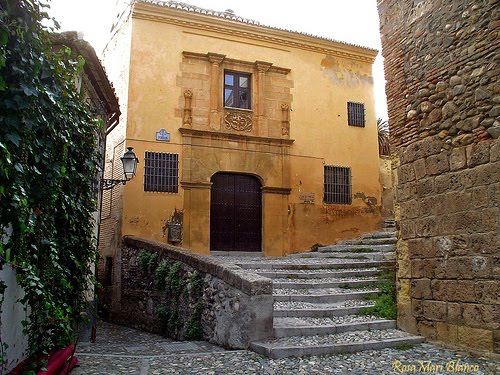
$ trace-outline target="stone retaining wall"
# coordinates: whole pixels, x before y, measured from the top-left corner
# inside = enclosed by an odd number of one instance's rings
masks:
[[[500,11],[497,0],[474,1],[416,0],[410,1],[388,0],[378,0],[387,94],[391,143],[392,148],[408,145],[420,139],[437,134],[451,145],[465,145],[488,137],[488,129],[498,137],[500,108],[497,98],[500,91],[498,61],[500,19]]]
[[[400,150],[399,157],[400,165],[396,165],[395,172],[398,180],[396,216],[399,220],[400,234],[397,245],[398,267],[398,325],[408,331],[473,349],[481,349],[492,351],[499,342],[500,307],[499,302],[499,259],[500,239],[498,230],[500,223],[500,141],[496,140],[447,150],[443,149],[441,139],[429,139],[420,141]]]
[[[271,280],[248,272],[236,266],[225,264],[213,258],[193,253],[184,249],[127,235],[124,239],[121,254],[121,307],[118,313],[112,313],[110,319],[118,323],[152,332],[165,334],[176,339],[189,338],[189,325],[196,314],[195,310],[200,307],[201,326],[204,340],[226,347],[235,348],[247,348],[251,341],[273,337],[273,301]],[[182,283],[178,288],[180,292],[176,321],[167,327],[162,320],[162,306],[169,306],[171,296],[168,285],[165,291],[160,291],[154,281],[154,273],[149,275],[139,269],[139,258],[140,251],[159,254],[159,259],[167,260],[173,264],[180,262],[181,268],[179,274],[187,281],[197,272],[201,277],[200,296],[191,296],[189,282]]]
[[[396,180],[395,215],[400,231],[397,245],[398,267],[398,325],[408,331],[468,348],[500,352],[499,250],[500,142],[500,86],[499,82],[500,12],[497,0],[472,1],[416,0],[412,1],[378,0],[385,71],[393,165]]]

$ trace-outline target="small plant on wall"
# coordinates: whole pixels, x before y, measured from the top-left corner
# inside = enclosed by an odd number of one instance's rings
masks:
[[[395,285],[395,272],[385,272],[379,275],[379,281],[377,284],[377,288],[379,292],[375,298],[374,296],[374,306],[363,308],[361,311],[362,314],[378,316],[386,319],[395,320],[397,316],[396,288]]]
[[[203,338],[203,328],[201,323],[203,310],[203,275],[197,271],[188,269],[180,262],[159,256],[158,253],[152,253],[142,250],[138,256],[138,266],[142,274],[150,280],[149,285],[154,285],[154,290],[162,292],[161,303],[157,306],[155,314],[159,329],[167,336],[176,339],[186,339],[195,340]]]

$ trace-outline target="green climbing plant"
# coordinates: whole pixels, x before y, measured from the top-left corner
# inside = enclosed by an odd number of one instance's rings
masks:
[[[30,354],[43,353],[54,348],[66,345],[73,339],[80,316],[89,307],[84,295],[94,281],[90,266],[98,255],[92,235],[94,226],[92,215],[96,208],[95,185],[99,155],[96,149],[97,137],[103,126],[102,121],[95,119],[84,99],[76,90],[75,78],[81,73],[84,62],[82,58],[73,58],[68,48],[54,53],[49,40],[49,31],[41,23],[49,18],[40,0],[3,0],[0,4],[0,262],[10,264],[16,271],[18,283],[24,288],[25,295],[21,302],[30,306],[30,318],[24,322],[24,330],[28,337]]]
[[[146,283],[149,287],[153,286],[157,290],[164,292],[163,302],[157,307],[155,312],[158,324],[162,332],[171,337],[178,339],[198,340],[203,338],[202,316],[203,312],[203,304],[200,300],[203,294],[203,275],[196,270],[190,271],[186,270],[182,262],[172,260],[157,253],[141,250],[138,255],[137,262],[139,269],[148,282]]]

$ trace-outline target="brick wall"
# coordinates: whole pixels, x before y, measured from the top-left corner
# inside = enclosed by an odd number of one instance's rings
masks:
[[[400,229],[397,247],[398,265],[398,325],[405,330],[468,348],[500,352],[499,254],[500,146],[499,136],[500,94],[498,59],[500,20],[498,1],[467,1],[455,2],[420,0],[408,1],[378,0],[386,76],[391,144],[394,158],[393,169],[397,183],[395,201],[395,215]]]

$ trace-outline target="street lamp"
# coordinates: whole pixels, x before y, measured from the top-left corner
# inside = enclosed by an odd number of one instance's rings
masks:
[[[121,159],[123,166],[123,172],[126,179],[103,179],[102,190],[110,190],[115,186],[121,183],[124,185],[134,177],[136,171],[137,165],[139,161],[134,152],[132,147],[127,147],[128,150]]]

